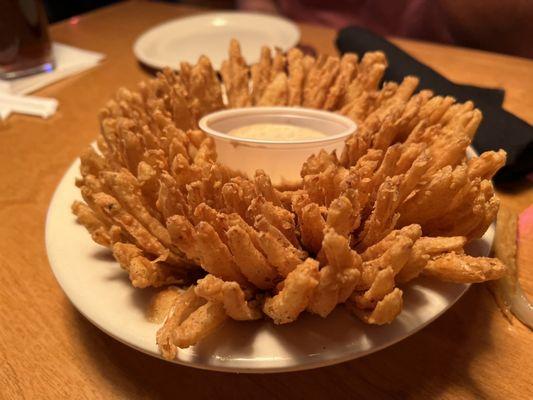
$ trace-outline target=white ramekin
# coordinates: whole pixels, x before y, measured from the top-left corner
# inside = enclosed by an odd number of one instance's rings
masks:
[[[329,152],[334,150],[341,151],[346,138],[355,132],[357,128],[356,124],[351,119],[335,113],[320,110],[292,107],[250,107],[225,110],[212,113],[205,116],[199,121],[199,127],[215,140],[218,156],[218,161],[251,177],[257,169],[262,169],[270,176],[274,185],[294,185],[300,181],[300,170],[303,163],[309,156],[323,149]],[[257,123],[274,123],[294,125],[318,130],[328,136],[322,138],[290,141],[286,142],[261,140],[228,136],[227,132],[239,127]]]

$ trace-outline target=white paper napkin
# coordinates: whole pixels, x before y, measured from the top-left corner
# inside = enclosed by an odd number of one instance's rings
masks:
[[[52,49],[55,59],[56,67],[51,71],[12,80],[4,80],[0,79],[0,94],[23,95],[33,92],[43,87],[72,75],[96,66],[101,60],[105,58],[104,54],[86,50],[59,43],[52,43]],[[0,104],[0,118],[5,118],[12,112],[18,112],[25,113],[24,109],[32,110],[38,102],[39,98],[34,96],[25,104],[25,96],[18,96],[12,99],[17,106],[11,106],[6,98]],[[51,115],[49,111],[51,109],[47,107],[47,112],[39,114],[32,113],[32,115],[41,115],[44,117]],[[45,99],[41,106],[50,107],[50,99]]]

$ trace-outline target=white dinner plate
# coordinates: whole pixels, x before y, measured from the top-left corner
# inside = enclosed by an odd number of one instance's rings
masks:
[[[234,38],[239,40],[243,56],[249,64],[259,60],[261,46],[267,45],[273,48],[278,47],[285,51],[295,46],[301,37],[298,27],[289,20],[275,16],[251,13],[237,12],[218,12],[195,16],[175,19],[156,26],[142,34],[134,43],[133,50],[136,57],[143,63],[153,68],[160,69],[167,66],[177,69],[181,61],[196,63],[200,55],[204,54],[210,58],[214,68],[218,70],[223,60],[228,58],[228,48],[230,40]]]
[[[278,372],[309,369],[338,363],[366,355],[391,345],[420,330],[452,306],[465,292],[469,286],[420,279],[404,288],[404,309],[392,324],[385,326],[372,326],[364,324],[350,315],[343,307],[338,307],[326,320],[314,315],[304,314],[294,323],[276,327],[269,321],[240,322],[228,321],[221,329],[198,345],[178,352],[176,363],[204,369],[234,372]],[[46,247],[52,269],[62,289],[76,308],[95,325],[114,338],[134,348],[153,356],[160,357],[155,341],[158,326],[147,321],[144,315],[153,291],[133,288],[130,284],[126,272],[121,269],[108,250],[94,243],[83,226],[77,224],[70,210],[73,201],[81,198],[73,182],[78,175],[79,161],[75,161],[58,186],[49,207],[46,225]],[[488,255],[495,229],[491,226],[482,239],[474,243],[468,252],[475,255]]]

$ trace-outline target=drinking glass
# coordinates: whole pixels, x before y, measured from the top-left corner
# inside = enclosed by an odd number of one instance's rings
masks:
[[[44,71],[53,70],[54,62],[48,30],[48,23],[42,0],[0,0],[0,79],[12,79]]]

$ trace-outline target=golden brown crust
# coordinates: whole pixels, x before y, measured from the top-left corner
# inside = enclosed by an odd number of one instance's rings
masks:
[[[120,89],[99,114],[101,129],[96,145],[81,154],[80,178],[76,180],[83,199],[72,204],[72,211],[97,243],[110,248],[136,287],[159,287],[197,283],[183,293],[172,288],[162,292],[151,311],[157,321],[169,314],[156,339],[164,356],[173,358],[178,348],[193,345],[220,326],[226,318],[249,320],[268,315],[277,323],[292,322],[303,310],[326,316],[341,302],[368,324],[390,323],[402,309],[402,292],[395,285],[423,275],[454,282],[477,282],[499,278],[506,268],[494,259],[465,256],[463,246],[483,234],[496,216],[499,203],[490,180],[505,161],[505,151],[489,152],[467,160],[465,153],[483,116],[471,102],[458,103],[451,97],[435,96],[430,90],[417,91],[418,78],[409,76],[400,83],[380,83],[388,62],[382,52],[367,52],[359,62],[355,55],[311,57],[294,48],[286,54],[263,48],[259,62],[250,68],[243,59],[238,42],[231,41],[229,59],[222,64],[220,79],[205,56],[193,65],[182,63],[179,74],[166,69],[134,90]],[[267,173],[259,171],[252,177],[243,176],[218,162],[213,139],[196,129],[200,117],[217,109],[255,105],[281,105],[315,107],[345,114],[358,123],[358,131],[348,139],[340,155],[321,151],[305,160],[301,168],[302,184],[290,188],[274,187]],[[224,105],[223,91],[229,101]]]
[[[220,71],[225,87],[228,100],[228,105],[231,107],[242,107],[251,106],[252,100],[249,91],[248,79],[249,69],[241,54],[240,45],[236,40],[232,39],[229,50],[229,59],[223,62]]]

